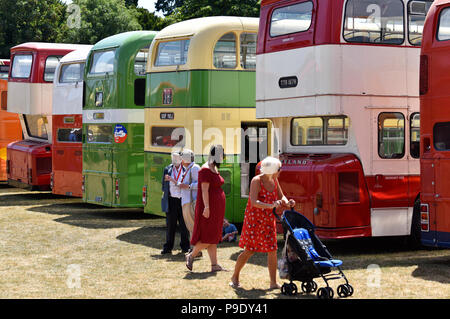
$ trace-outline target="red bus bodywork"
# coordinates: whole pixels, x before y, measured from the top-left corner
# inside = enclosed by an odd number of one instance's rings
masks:
[[[422,243],[427,246],[450,247],[450,131],[439,132],[439,127],[450,127],[450,94],[448,88],[450,81],[450,41],[446,39],[441,41],[438,37],[438,30],[440,26],[440,16],[445,12],[450,12],[450,1],[439,0],[434,2],[428,13],[424,27],[423,40],[421,55],[420,91],[421,133],[421,173],[422,177],[421,186],[421,217]]]
[[[52,121],[52,94],[53,80],[46,78],[45,70],[47,59],[53,57],[59,58],[76,49],[78,45],[66,44],[40,43],[26,43],[11,48],[11,68],[8,79],[9,90],[8,97],[8,111],[20,114],[23,134],[25,139],[8,145],[7,153],[8,167],[8,183],[13,186],[33,189],[46,190],[50,189],[52,166],[52,131],[51,127]],[[43,123],[46,127],[47,138],[38,138],[30,136],[25,125],[25,119],[26,115],[41,115]],[[13,70],[16,56],[27,55],[32,56],[31,68],[28,77],[13,77]]]
[[[82,143],[70,143],[58,141],[58,129],[67,129],[82,128],[82,114],[74,114],[72,115],[52,115],[53,123],[52,127],[54,140],[53,141],[53,145],[52,186],[52,192],[55,194],[78,197],[82,197]]]
[[[20,121],[18,115],[13,113],[7,112],[7,80],[0,79],[0,98],[1,96],[0,105],[0,182],[7,182],[7,145],[12,142],[22,139],[22,133]]]
[[[280,183],[286,196],[294,199],[297,203],[296,210],[301,212],[316,225],[318,235],[322,238],[334,239],[376,236],[397,236],[396,231],[374,234],[372,225],[375,211],[379,230],[389,224],[383,225],[383,215],[388,216],[390,209],[401,211],[401,220],[406,221],[400,235],[409,235],[413,208],[419,197],[420,185],[420,177],[418,173],[378,174],[367,174],[361,158],[357,153],[332,153],[322,154],[282,151],[279,156],[283,165],[279,178]],[[408,45],[407,35],[402,45],[355,43],[344,42],[342,33],[345,0],[281,0],[263,0],[261,6],[260,22],[257,51],[260,61],[275,54],[304,48],[341,47],[345,48],[354,47],[367,51],[371,48],[397,48],[402,47],[407,50],[419,50]],[[274,37],[270,36],[271,15],[275,9],[310,1],[314,6],[311,23],[309,30]],[[342,106],[344,101],[366,95],[370,96],[371,92],[342,93],[338,90],[327,92],[321,88],[307,97],[319,97],[327,95],[330,99],[340,97]],[[280,112],[286,103],[299,96],[285,97],[274,94],[272,101],[279,99],[280,103],[272,112],[264,105],[264,112],[271,112],[274,116],[267,116],[258,109],[258,101],[264,93],[257,97],[257,118],[276,118],[275,112]],[[257,75],[257,91],[259,78],[273,76],[274,70],[267,71],[258,69],[265,74]],[[297,106],[287,117],[301,116],[301,106]],[[335,75],[332,71],[327,77],[320,80],[319,84],[331,82]],[[306,64],[305,68],[320,70],[322,66],[311,61],[310,65]],[[362,81],[367,74],[355,74],[354,78]],[[374,112],[378,108],[369,104],[365,109]],[[288,124],[279,118],[279,128]],[[334,113],[323,113],[317,110],[318,115],[328,116]],[[293,66],[301,61],[292,59]],[[355,116],[349,119],[354,123],[357,121]],[[382,95],[372,94],[377,100]],[[409,149],[405,153],[405,159],[409,156]],[[302,79],[300,73],[299,79],[300,87]],[[337,71],[342,66],[335,65]],[[352,116],[357,115],[357,111],[353,111]],[[360,56],[366,54],[362,50]],[[419,92],[414,92],[415,98]],[[268,92],[265,86],[263,91]],[[271,101],[270,97],[264,100]],[[411,165],[405,162],[404,166]],[[295,74],[283,74],[289,76]]]

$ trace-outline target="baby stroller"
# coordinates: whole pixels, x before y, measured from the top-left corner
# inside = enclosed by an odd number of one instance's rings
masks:
[[[338,286],[337,291],[338,295],[342,298],[348,297],[352,295],[354,291],[340,267],[342,261],[333,258],[326,248],[316,235],[314,231],[314,225],[303,215],[293,210],[285,210],[280,218],[276,213],[274,208],[273,212],[276,217],[281,223],[285,232],[285,244],[283,252],[283,257],[279,262],[279,269],[280,277],[284,279],[289,279],[291,283],[284,283],[281,288],[282,294],[289,295],[296,295],[298,291],[296,284],[292,281],[298,281],[302,282],[301,287],[302,291],[306,293],[317,292],[317,297],[321,299],[331,299],[334,295],[333,289],[329,286],[328,281],[336,279],[344,279],[345,283]],[[313,279],[320,277],[325,281],[326,287],[319,288]]]

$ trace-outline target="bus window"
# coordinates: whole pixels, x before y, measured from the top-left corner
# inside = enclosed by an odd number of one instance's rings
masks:
[[[151,142],[153,146],[172,147],[176,146],[183,147],[185,146],[185,129],[180,127],[155,127],[155,126],[151,128]]]
[[[28,78],[30,77],[33,58],[34,57],[30,54],[31,55],[15,55],[13,61],[12,66],[11,77],[16,78]]]
[[[92,74],[101,74],[110,73],[114,72],[114,68],[115,50],[108,50],[106,51],[94,52],[93,55],[92,64],[89,73]]]
[[[440,14],[439,21],[439,25],[437,35],[437,39],[440,41],[445,41],[450,39],[450,8],[444,8]]]
[[[240,36],[240,64],[243,69],[247,69],[256,70],[256,52],[257,34],[251,33],[242,33]]]
[[[46,120],[40,115],[23,115],[24,119],[24,123],[28,134],[31,137],[33,137],[41,139],[48,139],[48,136],[46,126]]]
[[[233,69],[237,67],[236,56],[236,38],[235,34],[230,32],[221,37],[217,43],[214,49],[214,57],[213,55],[214,66],[217,68]]]
[[[312,15],[313,3],[310,1],[306,2],[290,5],[275,9],[272,14],[271,18],[270,31],[270,37],[275,37],[295,33],[306,31],[310,28],[312,21]]]
[[[410,153],[413,158],[420,158],[420,113],[414,113],[411,115],[410,124]]]
[[[47,57],[44,70],[44,81],[47,82],[53,82],[54,76],[55,71],[61,57],[57,56],[51,56]]]
[[[410,1],[408,4],[408,36],[410,44],[417,46],[421,46],[422,40],[423,28],[426,15],[432,3],[433,2],[427,1]]]
[[[349,121],[348,117],[338,116],[340,117],[316,117],[294,118],[291,123],[291,144],[295,146],[316,145],[346,145],[348,138],[348,133]],[[304,132],[306,132],[306,140],[304,137]]]
[[[99,125],[88,125],[87,128],[87,139],[88,143],[112,143],[113,139],[113,130],[112,125],[108,124],[103,124]]]
[[[344,23],[343,38],[348,42],[387,44],[402,44],[404,41],[404,6],[402,0],[350,0],[346,3]]]
[[[443,123],[436,123],[433,129],[434,142],[434,146],[436,150],[441,151],[449,151],[450,149],[450,122],[447,122]]]
[[[57,138],[58,142],[65,142],[72,143],[76,142],[81,143],[82,141],[82,129],[80,128],[61,128],[57,130]]]
[[[67,83],[82,82],[83,80],[83,72],[85,64],[83,63],[71,63],[73,64],[68,64],[62,65],[60,73],[59,82],[62,83]]]
[[[389,113],[380,113],[378,119],[378,153],[381,158],[390,159],[397,158],[395,159],[402,158],[405,154],[405,132],[404,117],[402,113]]]
[[[186,64],[188,55],[188,51],[190,42],[190,40],[175,40],[177,41],[162,42],[158,44],[158,49],[155,64],[155,66],[167,66],[182,65]]]
[[[9,65],[0,65],[0,79],[7,79],[8,77],[9,69]]]
[[[149,50],[149,46],[147,46],[139,50],[139,51],[136,56],[134,64],[134,70],[136,75],[141,76],[145,75],[146,69],[146,63],[148,58]]]

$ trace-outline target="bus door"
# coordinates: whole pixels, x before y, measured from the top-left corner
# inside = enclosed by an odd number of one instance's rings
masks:
[[[249,194],[250,183],[255,174],[257,164],[268,156],[268,123],[255,123],[241,122],[241,129],[242,134],[241,139],[241,154],[240,158],[241,178],[241,198],[248,198]]]
[[[408,163],[406,155],[406,116],[401,109],[389,109],[385,111],[375,107],[372,111],[372,121],[375,125],[372,130],[372,159],[371,163],[372,167],[370,176],[367,177],[371,199],[371,218],[372,236],[397,236],[409,234],[410,230],[408,226],[408,195],[409,190],[408,173]]]

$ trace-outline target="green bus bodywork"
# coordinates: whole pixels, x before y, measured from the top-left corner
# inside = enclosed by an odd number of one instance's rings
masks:
[[[196,109],[200,108],[205,110],[204,120],[209,116],[206,110],[210,110],[227,108],[232,112],[239,112],[239,109],[255,109],[255,71],[192,70],[188,71],[153,73],[147,74],[146,108],[152,109],[159,114],[158,109],[162,112],[173,112],[177,118],[177,109],[184,108]],[[226,195],[226,218],[235,223],[242,223],[248,198],[241,195],[241,173],[240,154],[230,154],[225,147],[226,157],[225,161],[220,168],[220,174],[225,179],[225,183],[222,187]],[[166,153],[149,151],[145,151],[145,178],[144,183],[147,188],[147,197],[143,212],[164,216],[161,211],[162,185],[163,168],[171,163],[170,147]],[[171,105],[163,105],[163,91],[168,88],[173,90],[173,97]],[[253,123],[257,122],[255,118],[244,118],[239,116],[239,122],[234,124],[239,128],[242,122]],[[202,165],[206,159],[206,154],[196,154],[196,163]],[[146,117],[146,130],[150,130],[149,124]],[[190,122],[197,120],[187,115]],[[259,125],[264,125],[267,129],[267,124],[259,121]],[[169,120],[166,124],[171,125]]]
[[[145,72],[137,72],[135,68],[137,54],[143,49],[148,49],[156,34],[152,31],[136,31],[115,35],[102,40],[93,46],[86,63],[84,82],[83,124],[83,170],[84,186],[83,201],[111,207],[143,207],[142,200],[142,193],[144,170],[144,125],[145,85],[146,79]],[[114,57],[113,70],[106,72],[92,73],[94,54],[111,51]],[[103,134],[94,143],[91,136],[93,129],[101,125]],[[125,136],[115,140],[114,131],[126,131]],[[145,60],[142,64],[145,69]]]

